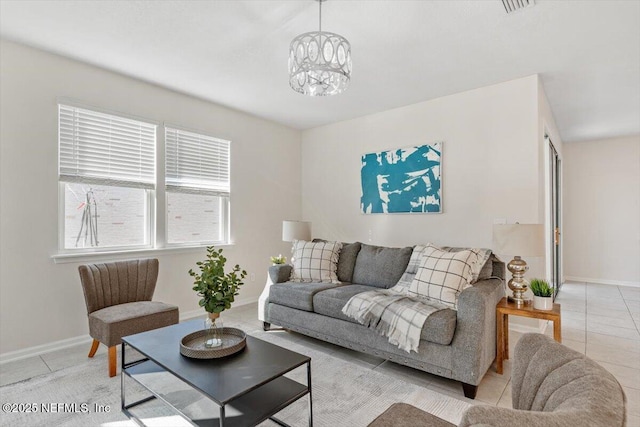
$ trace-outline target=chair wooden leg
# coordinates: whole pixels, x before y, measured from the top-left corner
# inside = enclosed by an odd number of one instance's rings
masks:
[[[109,372],[109,376],[113,378],[116,374],[116,368],[117,364],[116,359],[116,352],[117,346],[116,346],[109,347],[108,352]]]
[[[88,356],[90,358],[94,357],[95,354],[98,348],[100,343],[98,340],[94,339],[89,353]]]

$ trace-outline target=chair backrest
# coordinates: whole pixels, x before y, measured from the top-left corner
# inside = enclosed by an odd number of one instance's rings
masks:
[[[573,421],[572,425],[607,426],[623,426],[625,421],[625,395],[620,385],[613,375],[595,362],[582,354],[554,341],[549,337],[539,334],[524,334],[515,346],[512,376],[512,404],[514,409],[569,415]]]
[[[78,266],[88,314],[109,306],[131,302],[148,301],[152,299],[158,275],[159,263],[157,259],[143,259],[139,260],[123,261],[84,265]]]

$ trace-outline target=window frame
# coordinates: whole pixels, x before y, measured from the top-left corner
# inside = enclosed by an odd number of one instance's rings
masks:
[[[177,125],[172,123],[164,122],[162,128],[163,170],[162,174],[164,198],[164,247],[169,248],[200,247],[213,245],[217,246],[221,246],[230,244],[230,216],[231,194],[231,150],[232,140],[213,135],[208,132]],[[167,146],[167,129],[192,133],[217,140],[224,141],[229,144],[229,193],[220,192],[214,196],[219,197],[221,206],[219,207],[220,213],[220,234],[221,240],[204,240],[197,242],[169,243],[169,224],[168,193],[181,193],[167,189],[167,180],[166,176],[167,166],[166,154]],[[192,192],[195,194],[204,194],[202,193]],[[184,192],[189,193],[189,191]]]
[[[184,127],[123,112],[88,104],[64,97],[57,97],[56,101],[57,151],[57,169],[56,173],[58,213],[57,250],[51,257],[55,263],[63,263],[89,261],[99,258],[105,260],[121,259],[126,253],[135,256],[152,256],[158,253],[179,253],[198,250],[209,245],[215,245],[219,247],[232,246],[231,235],[231,150],[232,140],[223,136],[213,136],[210,132]],[[146,189],[145,206],[146,223],[145,232],[147,243],[143,245],[130,245],[102,247],[65,248],[65,186],[68,181],[62,181],[59,174],[60,138],[60,105],[84,109],[99,113],[112,115],[126,119],[139,121],[156,126],[154,152],[155,173],[155,185],[153,189]],[[168,200],[166,186],[166,128],[186,131],[229,142],[229,193],[219,194],[220,202],[220,241],[206,240],[196,242],[168,243]]]
[[[156,120],[91,105],[72,99],[59,96],[56,100],[57,120],[57,185],[58,195],[57,199],[58,205],[58,255],[76,255],[80,256],[101,253],[111,253],[131,251],[148,250],[156,248],[157,222],[156,224],[157,208],[158,157],[158,141],[162,123]],[[60,152],[61,148],[60,127],[61,118],[60,111],[60,106],[82,109],[101,114],[111,115],[127,120],[131,120],[154,126],[155,130],[154,153],[153,153],[155,173],[155,179],[153,188],[145,188],[145,244],[139,245],[122,245],[105,247],[95,246],[97,247],[65,248],[65,241],[66,234],[65,219],[65,184],[73,182],[68,180],[61,180],[60,171]],[[103,185],[126,188],[127,184],[120,186],[105,182],[97,185]],[[83,183],[79,179],[76,183]]]

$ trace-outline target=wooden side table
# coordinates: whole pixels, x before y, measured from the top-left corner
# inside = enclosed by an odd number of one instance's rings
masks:
[[[498,302],[496,307],[497,329],[497,343],[496,366],[496,371],[499,375],[503,373],[503,360],[509,359],[509,325],[508,316],[513,315],[544,320],[551,320],[554,324],[554,339],[561,344],[561,305],[554,302],[552,310],[538,310],[533,308],[532,304],[518,306],[515,302],[511,302],[505,297]]]

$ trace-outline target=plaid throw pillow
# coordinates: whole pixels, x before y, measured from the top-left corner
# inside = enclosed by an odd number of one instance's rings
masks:
[[[421,263],[423,255],[427,248],[429,244],[427,245],[418,245],[414,246],[409,262],[405,271],[395,287],[396,291],[404,293],[407,293]]]
[[[299,241],[297,240],[293,242],[293,255],[292,260],[293,266],[290,281],[299,282],[321,282],[340,283],[337,277],[337,265],[340,251],[342,247],[342,243],[336,242],[317,242]]]
[[[458,252],[464,250],[468,250],[474,252],[477,256],[477,261],[472,266],[472,280],[470,281],[470,285],[476,283],[477,281],[487,279],[491,275],[492,269],[492,261],[489,265],[489,275],[483,274],[482,275],[482,271],[489,260],[492,253],[491,249],[481,248],[469,248],[447,247],[445,246],[440,248],[441,250],[449,252]]]
[[[433,301],[439,302],[457,310],[457,302],[459,293],[472,281],[472,266],[478,262],[478,254],[470,250],[466,250],[455,252],[447,252],[429,244],[423,253],[421,263],[409,289],[410,294],[426,297]]]

